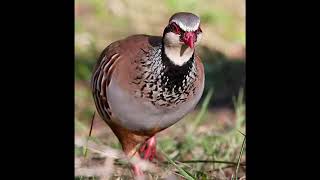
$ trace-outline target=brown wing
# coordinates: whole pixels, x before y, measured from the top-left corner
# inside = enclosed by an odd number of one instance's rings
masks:
[[[158,37],[143,35],[134,35],[122,40],[114,42],[104,49],[100,56],[96,65],[94,69],[93,75],[91,81],[91,86],[94,99],[97,110],[101,117],[106,121],[112,116],[112,114],[107,98],[106,90],[111,80],[111,78],[121,82],[123,87],[128,87],[129,83],[128,84],[129,80],[135,72],[134,65],[136,59],[142,54],[143,50],[146,50],[147,48],[156,44],[155,41],[160,41],[162,37]]]
[[[204,86],[205,76],[204,66],[199,56],[196,53],[196,59],[195,57],[196,66],[198,71],[198,75],[197,82],[195,83],[200,83],[196,85],[199,86],[201,85]]]
[[[111,75],[119,59],[119,52],[118,54],[117,49],[119,46],[119,42],[116,42],[111,44],[106,48],[104,50],[101,54],[96,65],[94,69],[93,74],[91,81],[91,86],[96,108],[102,119],[106,120],[110,119],[111,114],[109,105],[108,104],[106,94],[106,88],[103,87],[109,86],[108,85],[111,79]]]

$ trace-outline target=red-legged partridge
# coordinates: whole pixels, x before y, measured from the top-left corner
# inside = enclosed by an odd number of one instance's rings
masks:
[[[135,147],[141,143],[142,145],[139,152],[142,158],[151,160],[155,155],[155,149],[156,145],[155,134],[171,126],[181,119],[195,107],[202,95],[204,87],[204,70],[202,62],[195,52],[195,46],[197,46],[202,36],[202,31],[200,27],[200,18],[192,13],[181,12],[173,15],[170,19],[168,24],[163,31],[163,36],[135,35],[126,38],[112,43],[104,49],[95,67],[92,78],[92,90],[97,110],[102,119],[108,124],[121,143],[124,152],[128,157],[139,156],[135,152]],[[142,171],[137,165],[133,165],[133,170],[135,175],[143,175]]]

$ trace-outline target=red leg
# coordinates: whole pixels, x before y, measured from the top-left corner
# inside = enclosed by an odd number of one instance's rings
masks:
[[[143,176],[144,175],[142,170],[141,169],[138,165],[132,165],[132,168],[134,176]]]
[[[143,158],[144,160],[148,160],[152,161],[156,154],[156,140],[155,136],[153,136],[150,138],[145,142],[142,145],[139,150],[139,153],[142,159]]]

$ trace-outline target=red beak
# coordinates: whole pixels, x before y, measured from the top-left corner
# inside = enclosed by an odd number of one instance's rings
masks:
[[[183,41],[188,47],[193,48],[194,48],[195,34],[194,32],[185,32],[183,37],[182,39]]]

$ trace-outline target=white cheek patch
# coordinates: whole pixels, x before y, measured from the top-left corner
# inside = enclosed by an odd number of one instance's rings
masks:
[[[164,37],[164,41],[167,46],[178,46],[183,43],[181,42],[180,41],[180,35],[176,34],[172,32],[168,32],[170,33],[166,33]]]

